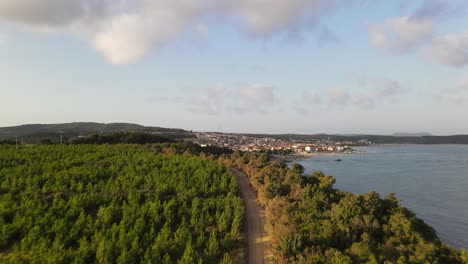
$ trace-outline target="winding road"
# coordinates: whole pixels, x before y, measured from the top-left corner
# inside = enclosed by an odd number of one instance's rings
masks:
[[[252,264],[269,263],[270,255],[269,246],[269,240],[264,229],[265,219],[265,211],[257,204],[256,197],[251,188],[248,178],[244,173],[237,169],[233,169],[233,172],[236,176],[239,184],[242,197],[244,201],[246,213],[246,220],[248,244],[247,257],[248,255],[248,263]]]

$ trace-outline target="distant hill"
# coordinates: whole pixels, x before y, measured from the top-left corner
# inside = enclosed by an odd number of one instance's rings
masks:
[[[418,133],[412,133],[402,132],[399,132],[395,133],[391,136],[398,137],[417,137],[428,136],[432,136],[432,134],[424,132]]]
[[[254,137],[271,137],[279,139],[306,141],[328,140],[339,141],[347,141],[356,144],[360,144],[359,141],[364,139],[375,144],[468,144],[468,135],[437,136],[399,136],[377,135],[342,135],[320,134],[311,135],[289,134],[278,134],[274,135],[262,134],[243,134]]]
[[[191,133],[183,129],[179,129],[156,127],[148,127],[136,124],[128,123],[110,123],[106,124],[102,123],[86,122],[72,122],[74,123],[52,124],[27,124],[18,126],[6,127],[0,128],[0,139],[10,139],[16,137],[20,137],[27,142],[34,142],[41,139],[48,138],[57,138],[61,135],[67,139],[81,136],[85,136],[93,134],[104,134],[116,132],[150,132],[157,133],[169,138],[179,138],[190,137]]]

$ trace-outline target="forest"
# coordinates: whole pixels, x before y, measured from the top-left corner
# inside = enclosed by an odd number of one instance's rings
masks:
[[[413,213],[399,204],[399,199],[390,193],[383,199],[374,191],[362,195],[338,190],[333,187],[335,179],[318,171],[305,174],[304,168],[298,164],[292,164],[290,168],[283,162],[271,162],[266,154],[236,152],[230,156],[223,155],[218,159],[227,165],[241,169],[248,175],[251,185],[256,193],[259,204],[265,208],[266,220],[265,229],[272,238],[271,242],[275,263],[383,263],[387,264],[394,263],[468,263],[468,252],[452,248],[441,242],[433,228],[427,225]]]
[[[72,122],[74,123],[54,124],[29,124],[11,127],[0,127],[0,145],[2,145],[2,139],[6,142],[17,139],[19,144],[23,145],[32,144],[55,144],[68,143],[69,141],[76,140],[82,143],[85,139],[90,141],[101,140],[102,141],[109,140],[108,136],[111,135],[115,138],[115,134],[125,134],[154,135],[153,143],[162,142],[166,142],[170,139],[172,140],[188,138],[193,138],[194,134],[189,131],[179,129],[156,127],[148,127],[136,124],[126,123],[108,123],[108,124],[88,122]],[[162,137],[157,142],[156,136]],[[102,138],[96,138],[96,135],[104,137]],[[93,141],[89,143],[95,144]]]
[[[184,144],[172,146],[168,143],[156,146],[124,145],[48,145],[22,146],[17,149],[13,146],[0,146],[0,263],[238,263],[243,257],[241,234],[244,214],[242,201],[238,194],[237,180],[226,167],[209,159],[192,155],[177,155]],[[159,154],[169,152],[176,155]]]
[[[103,134],[94,134],[84,137],[78,137],[70,140],[69,142],[72,144],[139,144],[160,143],[175,142],[174,140],[160,136],[160,135],[148,133],[140,132],[113,132],[115,133]]]
[[[241,153],[222,148],[204,148],[189,142],[164,143],[139,145],[121,144],[93,144],[15,146],[8,145],[0,146],[0,263],[243,263],[246,254],[243,236],[244,211],[243,202],[239,196],[237,183],[229,168],[239,168],[247,174],[259,204],[266,209],[266,230],[270,236],[275,263],[468,263],[468,251],[452,248],[441,242],[434,230],[401,204],[395,194],[388,194],[384,199],[374,192],[355,194],[334,189],[335,178],[320,172],[306,173],[301,165],[272,162],[268,153]]]

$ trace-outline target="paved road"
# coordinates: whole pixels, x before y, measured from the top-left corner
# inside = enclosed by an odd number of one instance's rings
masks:
[[[246,219],[248,243],[248,250],[247,254],[248,258],[248,263],[252,264],[269,263],[269,247],[268,238],[264,229],[265,215],[264,210],[257,204],[255,196],[250,186],[249,181],[245,174],[237,169],[232,169],[238,180],[242,197],[243,197],[246,211]]]

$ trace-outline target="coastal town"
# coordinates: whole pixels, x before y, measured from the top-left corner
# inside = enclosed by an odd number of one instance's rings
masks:
[[[350,153],[355,150],[351,146],[362,145],[369,145],[373,143],[364,139],[357,142],[346,141],[340,142],[329,139],[321,139],[305,141],[281,139],[270,136],[261,137],[259,136],[251,136],[239,134],[220,133],[212,132],[194,132],[196,137],[188,139],[192,142],[200,145],[203,147],[209,146],[226,147],[234,150],[247,151],[266,151],[275,154],[296,154],[319,153]]]

